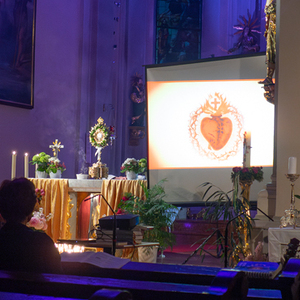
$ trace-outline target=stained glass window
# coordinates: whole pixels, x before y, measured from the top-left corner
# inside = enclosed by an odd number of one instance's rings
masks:
[[[164,63],[186,61],[200,59],[201,47],[201,15],[202,17],[201,8],[202,0],[157,0],[156,15],[156,63]]]

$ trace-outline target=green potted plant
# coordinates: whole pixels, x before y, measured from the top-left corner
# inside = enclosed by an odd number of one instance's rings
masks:
[[[44,152],[42,152],[33,156],[31,162],[30,160],[30,164],[35,165],[37,166],[36,171],[36,176],[39,178],[46,178],[48,173],[48,167],[50,155],[49,155]]]
[[[47,170],[49,174],[50,178],[61,178],[61,176],[62,172],[66,170],[66,168],[65,164],[60,162],[60,160],[56,157],[51,157],[50,159],[49,157],[49,162]]]
[[[145,158],[143,158],[138,161],[139,165],[139,168],[138,173],[141,174],[145,174],[147,170],[147,159]]]
[[[140,161],[134,158],[127,158],[123,163],[121,167],[121,171],[119,172],[124,173],[125,171],[127,179],[132,180],[138,179],[137,178],[138,174],[146,171],[147,162],[145,158],[140,160]],[[141,164],[140,162],[141,160]]]
[[[169,246],[172,248],[176,241],[175,235],[168,230],[175,218],[178,212],[178,208],[164,201],[166,194],[162,184],[165,180],[158,183],[149,189],[141,182],[144,194],[143,198],[137,197],[127,192],[119,204],[119,209],[126,213],[138,214],[140,218],[140,224],[149,226],[153,226],[153,229],[144,231],[143,242],[159,242],[159,246],[162,251]]]

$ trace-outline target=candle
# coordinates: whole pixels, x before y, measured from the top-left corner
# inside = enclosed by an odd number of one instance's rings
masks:
[[[16,176],[16,158],[17,154],[16,151],[13,151],[12,154],[12,159],[11,174],[11,179],[13,180]]]
[[[27,178],[28,178],[28,153],[25,153],[24,156],[24,177]]]
[[[250,161],[251,155],[250,156],[251,145],[251,133],[252,132],[248,131],[244,133],[244,137],[243,152],[243,167],[250,167]]]
[[[289,157],[288,162],[288,174],[297,174],[297,158],[295,157]]]

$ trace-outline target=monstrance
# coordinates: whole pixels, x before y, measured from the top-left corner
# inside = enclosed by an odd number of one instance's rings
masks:
[[[93,127],[92,127],[90,132],[89,133],[89,138],[91,145],[95,147],[96,151],[95,156],[97,156],[97,162],[93,164],[93,166],[89,168],[89,175],[93,178],[99,179],[102,178],[107,178],[108,176],[108,168],[105,164],[101,162],[101,152],[104,147],[108,146],[108,144],[110,140],[110,129],[108,128],[104,122],[104,120],[100,117],[97,121],[98,123]]]

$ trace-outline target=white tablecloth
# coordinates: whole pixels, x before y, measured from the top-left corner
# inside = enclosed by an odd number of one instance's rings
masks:
[[[269,228],[268,231],[268,249],[269,261],[274,262],[279,262],[283,254],[284,254],[288,244],[292,238],[296,238],[300,240],[300,229],[294,229],[291,227],[288,227],[284,228]]]

